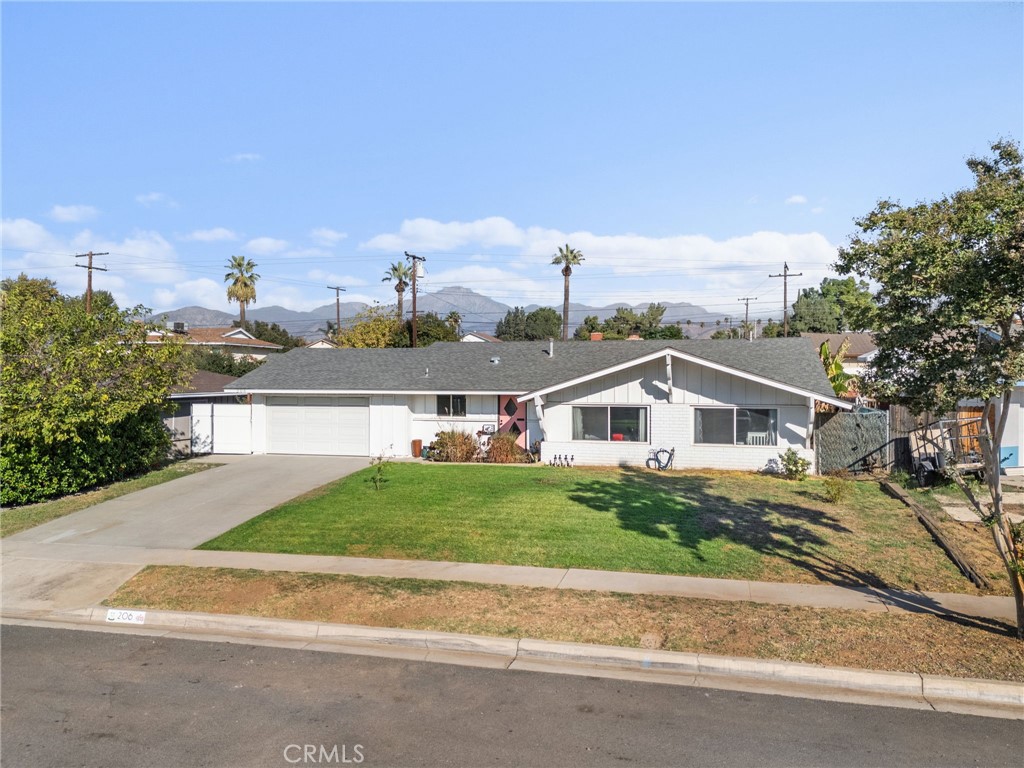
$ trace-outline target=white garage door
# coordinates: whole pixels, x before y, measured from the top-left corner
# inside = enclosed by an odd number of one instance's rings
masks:
[[[290,454],[347,455],[365,456],[369,454],[369,398],[323,397],[308,396],[304,397],[270,397],[267,406],[268,430],[268,452]]]

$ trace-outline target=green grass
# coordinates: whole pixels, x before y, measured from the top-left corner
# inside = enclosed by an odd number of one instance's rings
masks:
[[[204,470],[218,465],[210,463],[181,461],[132,479],[118,482],[89,491],[46,502],[0,510],[0,537],[5,537],[112,499]]]
[[[819,479],[797,482],[745,473],[651,472],[627,469],[426,465],[400,462],[389,467],[385,487],[375,492],[368,469],[282,505],[201,546],[205,549],[336,555],[582,568],[780,581],[851,583],[942,591],[967,591],[971,589],[902,504],[884,495],[875,483],[856,482],[850,499],[842,505],[828,504]]]

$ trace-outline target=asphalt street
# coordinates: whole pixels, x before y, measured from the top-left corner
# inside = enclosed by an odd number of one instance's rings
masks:
[[[0,658],[3,766],[18,766],[217,766],[361,765],[372,766],[957,766],[1019,766],[1024,747],[1024,728],[1015,721],[592,678],[474,668],[258,646],[4,625]]]

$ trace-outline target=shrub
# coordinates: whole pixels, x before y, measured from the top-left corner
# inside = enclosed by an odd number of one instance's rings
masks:
[[[779,457],[783,473],[786,478],[792,480],[802,480],[806,479],[808,471],[811,465],[811,461],[800,456],[796,450],[790,447],[783,453],[779,454]]]
[[[824,493],[827,499],[830,503],[838,505],[846,501],[852,493],[853,487],[850,481],[841,475],[829,475],[824,480]]]
[[[529,460],[528,453],[516,443],[516,436],[509,432],[494,434],[490,439],[487,454],[487,460],[492,463],[502,464],[525,463]]]
[[[480,447],[475,437],[470,433],[457,430],[448,430],[437,433],[435,440],[428,448],[428,457],[434,461],[445,462],[471,462],[477,460]]]
[[[374,468],[370,478],[375,490],[379,492],[384,484],[388,482],[388,478],[385,477],[385,473],[391,467],[391,461],[382,453],[375,458],[371,459],[370,465]]]

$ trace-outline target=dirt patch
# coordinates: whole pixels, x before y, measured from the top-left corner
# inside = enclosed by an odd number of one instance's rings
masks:
[[[660,647],[673,650],[928,674],[1024,681],[1024,644],[1016,640],[1011,626],[996,621],[958,621],[934,616],[807,608],[669,597],[399,579],[179,567],[149,567],[128,582],[106,602],[112,606],[260,616],[339,623],[639,647]]]

